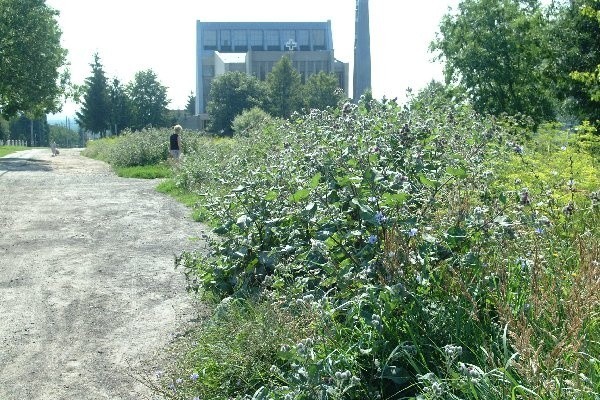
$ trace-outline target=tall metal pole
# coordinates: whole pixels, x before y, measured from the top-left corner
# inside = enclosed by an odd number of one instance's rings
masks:
[[[371,63],[370,40],[369,15],[369,5],[368,0],[356,0],[355,35],[354,58],[353,87],[353,97],[354,101],[358,101],[360,97],[366,91],[371,89]]]

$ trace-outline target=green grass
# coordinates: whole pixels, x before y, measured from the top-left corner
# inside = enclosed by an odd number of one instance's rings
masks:
[[[170,166],[165,164],[159,164],[155,165],[138,166],[128,167],[112,167],[118,176],[128,178],[153,179],[168,178],[172,176],[172,170]]]
[[[15,152],[27,149],[27,147],[19,146],[0,146],[0,157],[2,157]]]
[[[200,200],[202,200],[204,196],[196,194],[184,188],[179,187],[173,179],[167,179],[159,184],[156,189],[158,192],[170,195],[179,202],[192,209],[192,217],[195,222],[209,222],[208,213],[203,207],[199,206]]]

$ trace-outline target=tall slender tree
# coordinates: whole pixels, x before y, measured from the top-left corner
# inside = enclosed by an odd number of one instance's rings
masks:
[[[188,97],[188,99],[185,110],[190,115],[194,115],[195,113],[195,104],[196,98],[193,92],[192,91]]]
[[[108,92],[110,108],[110,117],[109,119],[111,132],[116,135],[120,134],[126,128],[130,127],[132,117],[130,100],[126,92],[125,88],[117,78],[114,78],[111,85],[108,88]]]
[[[288,118],[295,111],[300,110],[302,104],[301,93],[301,78],[299,72],[295,70],[289,56],[284,56],[276,63],[271,71],[267,76],[266,82],[270,103],[268,109],[273,116]]]
[[[110,118],[110,110],[107,81],[99,56],[96,52],[93,57],[94,59],[90,65],[92,70],[92,75],[86,78],[83,88],[83,97],[80,111],[76,112],[76,118],[77,122],[83,129],[104,137],[109,128]]]

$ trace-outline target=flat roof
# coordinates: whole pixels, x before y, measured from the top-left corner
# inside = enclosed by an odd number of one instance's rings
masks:
[[[199,20],[197,22],[203,29],[283,29],[329,29],[331,22],[330,20],[323,22],[203,22]]]
[[[216,51],[215,52],[215,53],[223,62],[228,64],[237,63],[245,63],[246,61],[246,53],[224,53]]]

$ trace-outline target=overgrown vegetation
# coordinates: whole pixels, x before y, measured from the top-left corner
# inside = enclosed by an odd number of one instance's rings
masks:
[[[299,324],[307,329],[301,338],[278,337],[266,353],[253,351],[268,342],[239,333],[238,320],[216,316],[198,335],[198,346],[179,374],[172,377],[173,398],[289,398],[300,399],[451,398],[596,398],[600,392],[599,367],[595,355],[599,354],[598,205],[600,184],[596,159],[578,147],[577,136],[548,125],[535,134],[519,131],[509,120],[501,123],[476,115],[469,106],[439,101],[438,93],[425,92],[406,109],[392,102],[348,105],[335,113],[317,112],[297,117],[283,127],[210,148],[210,158],[188,156],[176,179],[184,186],[207,193],[204,205],[221,223],[215,231],[221,235],[209,256],[183,254],[178,262],[190,279],[190,287],[217,304],[220,315],[232,306],[275,310],[290,317],[276,324],[286,332],[296,332]],[[263,328],[262,313],[242,323],[255,334]],[[241,357],[256,368],[232,368],[233,358]],[[176,381],[188,374],[200,379]],[[214,324],[227,331],[212,332]]]
[[[535,64],[511,74],[488,68],[492,59],[511,60],[493,52],[496,45],[508,50],[522,45],[524,53],[514,54],[516,67],[521,56],[533,63],[553,58],[548,39],[553,32],[537,2],[480,2],[468,0],[454,17],[447,17],[442,25],[444,37],[435,44],[448,60],[451,72],[462,72],[463,88],[450,88],[434,83],[404,105],[365,97],[362,103],[296,114],[287,120],[272,119],[256,109],[242,113],[234,124],[234,139],[202,137],[188,143],[171,179],[161,184],[161,191],[172,193],[198,210],[198,217],[213,226],[218,238],[211,241],[209,253],[181,253],[175,261],[188,278],[189,289],[214,306],[212,316],[193,333],[195,341],[177,365],[160,372],[151,384],[166,397],[176,399],[596,399],[600,398],[600,184],[597,121],[571,124],[575,119],[596,115],[584,100],[597,101],[566,90],[567,81],[561,79],[555,89],[542,85],[549,76]],[[165,157],[167,132],[149,131],[147,139],[130,134],[113,142],[104,140],[96,153],[113,164],[124,160],[156,160],[139,149],[140,140],[148,140],[143,150]],[[506,30],[529,36],[499,39],[480,35],[470,56],[461,42],[467,34],[448,41],[462,22],[529,28]],[[569,99],[583,105],[563,119],[570,125],[543,122],[562,111],[556,104]],[[464,64],[470,71],[501,74],[486,80],[493,90],[487,94],[463,72]],[[553,73],[566,79],[568,73],[579,69],[568,53]],[[576,26],[564,34],[587,43],[588,32]],[[555,19],[566,24],[565,15],[581,16],[579,10],[561,9]],[[598,53],[592,48],[589,64],[595,67]],[[598,1],[583,0],[570,3],[598,6]]]
[[[589,124],[566,131],[559,125],[543,124],[537,132],[522,128],[522,120],[481,117],[466,102],[455,104],[441,87],[433,85],[402,107],[392,101],[347,104],[337,110],[311,112],[232,139],[203,139],[200,147],[188,150],[169,185],[196,194],[194,201],[220,234],[209,255],[185,253],[176,260],[189,279],[190,288],[215,305],[213,317],[198,329],[196,344],[176,368],[156,381],[170,398],[252,399],[460,399],[597,399],[600,394],[600,263],[600,179],[595,131]]]

